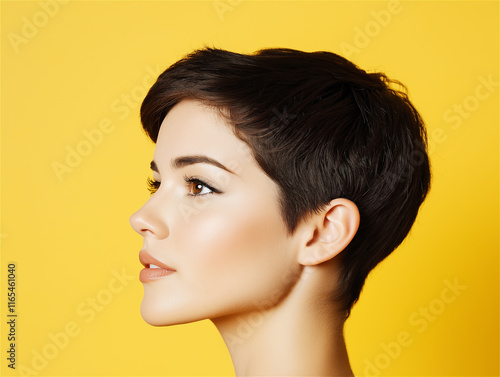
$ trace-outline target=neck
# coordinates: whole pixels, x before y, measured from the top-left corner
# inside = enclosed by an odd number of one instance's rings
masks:
[[[331,301],[325,298],[327,294],[311,296],[309,292],[318,292],[322,279],[310,273],[306,283],[301,278],[284,300],[273,306],[266,308],[260,308],[247,312],[212,319],[229,349],[237,377],[263,375],[286,376],[353,376],[349,363],[343,335],[344,319],[335,308]]]

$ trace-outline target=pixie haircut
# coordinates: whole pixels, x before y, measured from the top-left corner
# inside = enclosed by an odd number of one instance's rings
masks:
[[[299,222],[314,213],[319,213],[334,198],[347,198],[357,205],[360,215],[359,229],[351,242],[338,256],[340,263],[338,285],[331,298],[339,302],[347,317],[359,296],[365,280],[370,271],[399,245],[407,235],[430,188],[430,167],[427,152],[427,138],[423,120],[409,100],[404,86],[381,73],[368,73],[344,58],[331,52],[306,52],[284,48],[264,49],[249,55],[212,48],[204,48],[187,55],[163,72],[149,91],[141,106],[141,121],[146,134],[155,142],[162,122],[174,105],[185,99],[192,99],[219,110],[237,137],[249,146],[258,165],[280,188],[279,202],[282,216],[291,235]]]

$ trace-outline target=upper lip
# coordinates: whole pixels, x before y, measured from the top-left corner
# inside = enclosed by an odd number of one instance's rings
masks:
[[[155,258],[150,254],[144,250],[139,251],[139,258],[141,263],[144,267],[149,268],[150,264],[153,264],[163,269],[167,270],[176,271],[175,269],[161,262]]]

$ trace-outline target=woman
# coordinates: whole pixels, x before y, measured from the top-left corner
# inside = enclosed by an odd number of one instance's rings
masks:
[[[151,88],[141,107],[141,120],[145,131],[156,144],[149,183],[152,196],[130,219],[132,226],[145,240],[138,257],[145,268],[140,275],[145,290],[140,312],[145,320],[156,327],[210,319],[219,330],[228,347],[238,376],[263,375],[352,376],[343,335],[343,326],[369,272],[398,246],[406,236],[430,187],[430,172],[423,121],[405,94],[391,87],[392,82],[380,73],[367,73],[340,56],[326,52],[309,53],[288,49],[266,49],[251,55],[238,54],[223,50],[208,48],[194,52],[168,68]]]

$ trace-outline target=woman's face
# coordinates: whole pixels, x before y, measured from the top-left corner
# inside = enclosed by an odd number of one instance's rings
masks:
[[[297,262],[297,241],[293,236],[289,236],[279,209],[277,186],[257,165],[248,146],[237,138],[216,111],[191,100],[183,100],[168,113],[161,126],[156,145],[152,167],[156,190],[144,206],[130,217],[133,229],[143,237],[142,257],[145,251],[161,263],[170,267],[174,272],[151,268],[144,269],[140,274],[145,289],[140,313],[146,322],[158,326],[182,323],[262,309],[282,298],[293,284],[300,268]]]

